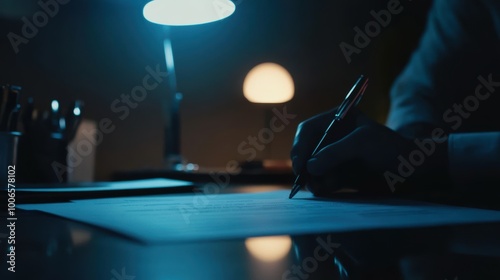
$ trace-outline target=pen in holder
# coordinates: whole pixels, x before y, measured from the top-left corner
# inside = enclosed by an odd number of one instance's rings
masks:
[[[35,108],[33,100],[29,99],[25,109],[21,117],[25,132],[19,140],[19,181],[22,183],[60,183],[67,182],[68,178],[68,165],[67,161],[68,153],[68,145],[74,137],[81,120],[82,102],[76,100],[63,117],[60,112],[59,103],[56,99],[51,102],[51,110],[40,114]]]
[[[24,183],[61,183],[67,181],[67,146],[68,142],[57,133],[46,135],[32,135],[28,134],[21,136],[19,143],[19,157],[18,166],[19,182]]]
[[[17,155],[20,133],[16,132],[9,132],[1,131],[0,134],[0,181],[2,186],[7,186],[9,175],[11,175],[10,178],[14,178],[13,182],[14,184],[17,177]]]
[[[20,134],[17,130],[18,117],[21,109],[19,102],[21,88],[18,86],[6,84],[0,86],[0,175],[0,186],[7,186],[7,183],[15,184],[17,175],[16,171],[18,145]]]
[[[1,85],[0,98],[0,171],[2,183],[7,182],[9,169],[15,168],[15,178],[15,182],[26,183],[59,183],[66,182],[68,178],[68,166],[67,162],[68,152],[68,145],[74,137],[81,121],[83,106],[82,101],[75,101],[67,110],[66,114],[62,115],[58,100],[52,100],[49,111],[40,112],[36,110],[33,98],[29,98],[23,108],[20,103],[21,87],[13,85]],[[24,133],[20,133],[18,128],[19,118],[23,126]]]

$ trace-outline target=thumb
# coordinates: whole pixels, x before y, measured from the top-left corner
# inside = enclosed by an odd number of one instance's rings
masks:
[[[358,128],[340,140],[324,147],[314,156],[307,162],[307,168],[309,173],[314,176],[321,176],[341,164],[350,160],[361,158],[363,153],[363,142],[368,140],[369,138],[367,134],[370,130],[365,126],[363,126]]]

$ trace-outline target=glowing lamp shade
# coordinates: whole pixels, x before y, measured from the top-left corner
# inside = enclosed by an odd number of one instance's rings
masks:
[[[245,245],[250,254],[260,261],[267,262],[273,262],[278,261],[284,258],[289,252],[291,248],[292,242],[290,236],[271,236],[269,237],[263,237],[247,238],[245,241]]]
[[[175,26],[192,25],[202,24],[221,20],[233,14],[235,10],[235,4],[229,0],[155,0],[148,3],[144,6],[143,13],[144,17],[149,21],[158,24]]]
[[[256,66],[248,73],[244,81],[243,88],[244,95],[250,102],[257,103],[281,103],[286,102],[292,99],[294,94],[294,83],[292,78],[288,71],[280,65],[273,63],[264,63]]]

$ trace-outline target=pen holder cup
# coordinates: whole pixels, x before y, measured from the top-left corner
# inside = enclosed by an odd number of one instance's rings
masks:
[[[19,140],[21,134],[17,132],[0,132],[0,182],[0,186],[5,186],[6,188],[8,183],[15,184],[17,175],[17,156]]]
[[[63,139],[60,134],[54,133],[55,134],[41,136],[31,135],[23,135],[20,139],[19,143],[18,164],[19,182],[32,184],[41,183],[60,183],[67,182],[67,175],[68,171],[67,160],[67,140]]]

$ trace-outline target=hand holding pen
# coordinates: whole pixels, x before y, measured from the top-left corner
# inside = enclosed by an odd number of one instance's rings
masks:
[[[436,137],[431,135],[416,139],[405,136],[371,119],[355,108],[366,87],[366,82],[360,83],[352,89],[342,104],[337,110],[321,114],[307,120],[299,125],[291,153],[294,171],[299,174],[290,197],[294,195],[304,185],[317,196],[335,196],[344,191],[354,191],[366,194],[389,194],[393,192],[402,192],[408,193],[450,188],[451,182],[448,171],[448,149],[447,134]],[[431,156],[425,157],[422,147],[433,151]]]
[[[336,127],[360,101],[368,85],[368,79],[363,76],[361,76],[350,90],[342,103],[336,111],[333,117],[324,131],[321,137],[310,154],[309,159],[313,157],[327,144],[325,140],[330,137],[335,131]],[[298,191],[304,186],[306,185],[309,179],[309,175],[305,166],[298,169],[298,174],[293,185],[289,198],[293,198]],[[294,151],[292,149],[292,159],[297,163],[297,159],[293,156]],[[297,154],[297,140],[294,144],[295,151]],[[297,134],[299,135],[300,128]],[[295,169],[297,169],[295,164]]]

